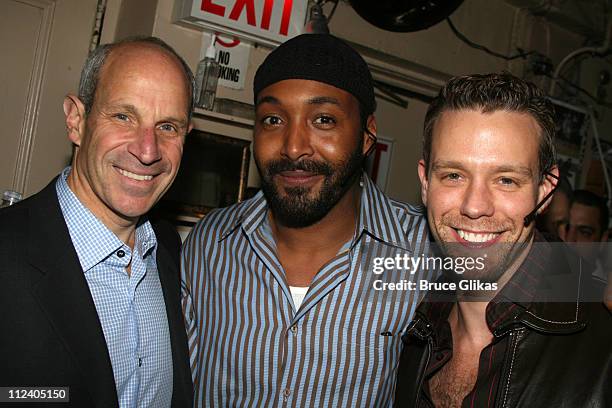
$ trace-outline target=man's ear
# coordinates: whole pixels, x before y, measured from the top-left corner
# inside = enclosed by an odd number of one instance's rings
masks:
[[[544,199],[555,187],[559,181],[559,171],[556,165],[546,172],[555,176],[556,177],[551,177],[550,175],[544,174],[543,179],[538,188],[538,198],[537,203]],[[537,213],[540,214],[549,206],[551,202],[553,197],[551,196],[547,201],[547,202],[540,207]]]
[[[422,158],[418,163],[418,175],[420,180],[421,186],[421,196],[423,204],[427,207],[427,199],[428,185],[427,170],[425,162]]]
[[[372,152],[372,150],[375,146],[376,141],[377,129],[376,120],[374,115],[370,115],[367,119],[366,124],[366,129],[363,130],[363,155],[367,154],[368,152]]]
[[[78,97],[72,94],[68,94],[64,99],[63,104],[63,108],[65,115],[65,121],[69,140],[77,146],[80,146],[85,130],[85,126],[86,118],[84,105]]]

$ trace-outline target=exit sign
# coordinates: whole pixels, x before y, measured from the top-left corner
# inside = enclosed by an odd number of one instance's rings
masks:
[[[234,35],[248,39],[252,41],[272,45],[277,45],[295,36],[301,34],[306,20],[308,2],[304,0],[181,0],[178,12],[178,18],[182,21],[201,26],[208,29]]]

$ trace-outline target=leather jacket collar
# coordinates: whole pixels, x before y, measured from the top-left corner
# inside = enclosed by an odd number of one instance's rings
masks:
[[[507,284],[489,304],[488,309],[498,307],[513,308],[514,312],[508,313],[493,324],[489,321],[493,333],[496,338],[504,337],[511,330],[521,326],[547,334],[568,334],[582,330],[587,325],[583,315],[584,306],[582,302],[595,300],[597,288],[590,286],[590,272],[580,257],[574,255],[564,243],[549,244],[541,236],[536,235],[535,243],[522,266],[523,270],[531,262],[538,265],[536,286],[530,301],[523,298],[514,299],[511,291],[520,285],[522,271],[518,271],[511,280],[513,285]],[[428,294],[417,310],[414,319],[405,333],[423,341],[431,337],[435,342],[435,332],[432,309],[439,313],[439,306],[432,307],[433,294]],[[448,306],[446,312],[450,311],[450,306]]]

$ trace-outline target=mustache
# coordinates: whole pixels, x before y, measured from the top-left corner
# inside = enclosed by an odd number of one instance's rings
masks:
[[[444,215],[441,220],[443,224],[456,228],[472,230],[504,231],[513,229],[516,225],[514,223],[508,220],[497,220],[484,217],[478,220],[474,220],[460,215]]]
[[[333,174],[334,170],[328,163],[306,159],[295,161],[288,159],[277,159],[266,164],[266,171],[270,177],[271,176],[287,171],[296,171],[300,170],[315,174],[319,174],[329,176]]]

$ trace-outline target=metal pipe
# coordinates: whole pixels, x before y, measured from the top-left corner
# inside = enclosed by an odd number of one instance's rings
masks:
[[[607,202],[608,207],[610,207],[612,200],[612,186],[610,180],[606,163],[603,152],[601,147],[599,135],[595,119],[593,108],[590,108],[590,120],[593,132],[593,134],[602,167],[604,178],[606,184],[608,201]]]
[[[89,52],[91,52],[99,46],[102,29],[102,27],[107,5],[107,0],[98,0],[97,7],[96,16],[90,42]]]
[[[554,72],[549,89],[549,95],[553,96],[552,95],[558,79],[564,66],[571,60],[577,56],[586,53],[601,55],[605,53],[609,50],[612,37],[612,16],[608,16],[608,21],[604,41],[602,45],[598,47],[589,46],[577,49],[571,52],[565,57],[562,60],[557,66]]]

